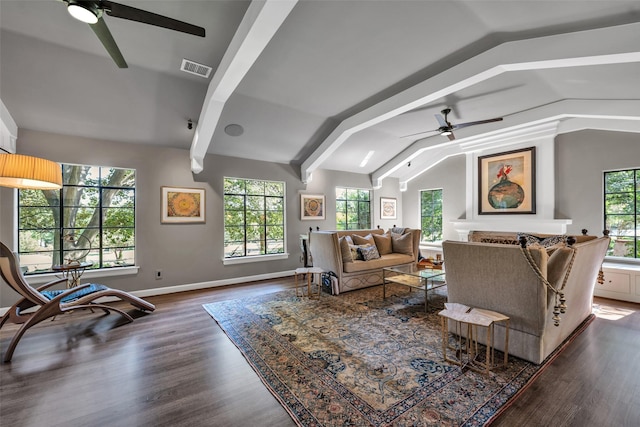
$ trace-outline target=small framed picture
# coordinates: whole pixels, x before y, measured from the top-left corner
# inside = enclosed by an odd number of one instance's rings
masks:
[[[478,215],[515,214],[532,214],[536,213],[535,178],[535,147],[499,153],[478,157]]]
[[[301,220],[325,220],[325,195],[317,195],[301,194]]]
[[[395,198],[386,198],[380,197],[380,219],[397,219],[397,202]]]
[[[205,223],[205,189],[171,187],[163,186],[161,189],[161,198],[162,202],[161,211],[161,223]]]

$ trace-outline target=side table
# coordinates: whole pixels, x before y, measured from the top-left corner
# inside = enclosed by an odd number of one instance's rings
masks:
[[[475,308],[456,303],[445,303],[445,309],[438,314],[442,317],[442,334],[443,360],[452,363],[488,374],[493,369],[498,366],[495,363],[495,346],[494,327],[496,323],[504,322],[505,326],[504,358],[502,366],[507,366],[508,360],[509,328],[509,317],[497,312]],[[478,327],[486,328],[486,351],[484,361],[478,360]],[[457,338],[456,346],[450,346],[449,341],[449,321],[453,321],[455,326],[455,334]],[[448,351],[453,351],[456,356],[452,359],[448,357]]]
[[[296,296],[305,296],[303,289],[301,295],[299,293],[299,288],[300,288],[298,275],[302,275],[306,276],[307,292],[307,296],[310,298],[320,298],[321,292],[321,274],[324,272],[322,268],[316,267],[311,267],[307,268],[297,268],[294,273],[295,282],[295,286]],[[317,293],[312,293],[312,284],[314,276],[316,274]]]
[[[86,268],[92,267],[93,263],[91,262],[82,262],[78,263],[73,263],[56,265],[52,266],[53,270],[62,274],[62,278],[67,279],[67,288],[72,288],[78,286],[80,283],[80,278],[84,272]]]

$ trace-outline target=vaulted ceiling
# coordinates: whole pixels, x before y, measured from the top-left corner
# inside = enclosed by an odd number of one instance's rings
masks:
[[[316,168],[371,174],[374,185],[389,176],[406,182],[447,156],[460,154],[472,143],[489,138],[496,141],[535,130],[539,125],[553,125],[557,133],[593,128],[640,133],[640,2],[618,0],[514,1],[374,1],[270,0],[265,2],[168,0],[119,2],[206,28],[205,39],[106,15],[104,19],[130,68],[118,69],[87,24],[72,19],[61,0],[0,1],[0,97],[20,128],[134,143],[151,144],[190,149],[194,172],[208,166],[202,160],[207,153],[300,165],[301,180],[308,181]],[[403,136],[439,128],[435,115],[447,106],[453,110],[448,119],[454,124],[503,116],[503,121],[456,130],[454,142],[434,132]],[[179,71],[183,58],[213,67],[210,78],[204,78]],[[244,129],[240,136],[225,127],[238,124]],[[367,165],[359,164],[373,150]],[[192,130],[186,126],[190,118],[196,124]]]

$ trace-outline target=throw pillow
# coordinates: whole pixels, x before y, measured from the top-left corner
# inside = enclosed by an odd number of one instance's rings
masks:
[[[359,235],[352,235],[353,243],[357,245],[375,245],[376,244],[372,235],[373,234],[369,234],[363,237]]]
[[[517,241],[519,242],[521,236],[525,238],[527,246],[537,244],[545,248],[549,248],[556,245],[564,243],[566,240],[566,235],[558,235],[546,237],[546,238],[524,233],[518,233],[516,236]]]
[[[358,249],[371,246],[372,245],[349,245],[351,253],[352,258],[354,261],[357,260],[364,260],[363,256],[362,255],[358,250]]]
[[[408,233],[401,235],[395,233],[391,233],[392,247],[394,253],[399,253],[408,255],[413,256],[413,238],[412,233]]]
[[[376,247],[377,246],[366,245],[368,246],[362,246],[358,248],[358,252],[364,261],[367,261],[380,258],[380,256]]]
[[[345,263],[353,262],[353,259],[351,251],[349,242],[353,243],[350,237],[348,236],[343,236],[339,238],[339,244],[341,252],[342,258],[342,262]]]
[[[393,252],[392,242],[391,238],[391,234],[388,232],[383,234],[373,234],[374,241],[380,255],[389,254]]]

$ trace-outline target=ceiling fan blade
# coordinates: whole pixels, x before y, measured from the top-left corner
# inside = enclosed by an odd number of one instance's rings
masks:
[[[426,130],[428,131],[424,131],[412,134],[401,136],[400,138],[412,137],[413,136],[420,135],[433,132],[437,132],[439,130]]]
[[[490,119],[478,121],[464,123],[456,124],[452,126],[452,129],[459,129],[471,126],[488,123],[494,122],[501,121],[504,119],[502,118],[493,118],[495,119]]]
[[[89,25],[119,68],[129,68],[117,45],[103,19],[99,18],[97,24],[89,24]]]
[[[198,36],[205,37],[205,29],[188,23],[167,17],[143,10],[120,4],[109,1],[100,1],[100,7],[110,16],[139,22]]]
[[[441,114],[436,114],[434,115],[440,126],[441,127],[448,127],[450,126],[445,119]]]

